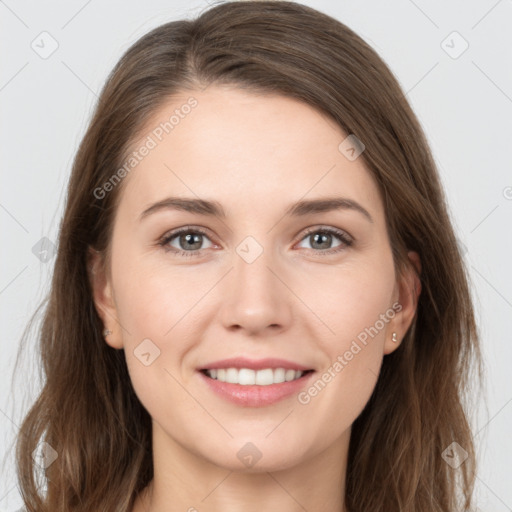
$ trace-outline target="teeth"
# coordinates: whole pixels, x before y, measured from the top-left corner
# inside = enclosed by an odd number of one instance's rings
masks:
[[[244,368],[239,369],[235,368],[228,368],[226,369],[218,369],[206,370],[206,374],[212,378],[224,382],[243,385],[259,385],[264,386],[286,382],[300,378],[305,373],[301,371],[289,369],[285,370],[284,368],[255,370]]]

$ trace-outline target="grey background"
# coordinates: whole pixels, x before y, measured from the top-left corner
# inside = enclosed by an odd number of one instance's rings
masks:
[[[509,368],[512,361],[512,273],[511,269],[512,169],[510,150],[512,139],[512,1],[428,1],[396,0],[392,2],[307,0],[303,2],[344,22],[377,50],[398,78],[426,132],[442,176],[454,223],[469,268],[485,356],[487,395],[475,397],[471,408],[480,464],[476,495],[479,508],[489,512],[512,511],[512,435],[512,387]],[[14,474],[12,443],[23,414],[38,390],[37,367],[34,349],[15,376],[12,394],[11,377],[22,329],[47,291],[54,259],[48,251],[46,263],[34,255],[33,248],[44,236],[55,243],[71,163],[102,84],[122,53],[140,36],[164,22],[197,14],[209,5],[204,1],[187,2],[174,0],[124,1],[73,0],[44,2],[0,0],[0,46],[1,160],[0,215],[1,235],[0,298],[2,335],[0,365],[0,465],[0,511],[13,511],[21,505]],[[39,53],[51,49],[52,39],[59,45],[55,52],[44,59]],[[469,46],[460,56],[465,40]],[[52,36],[39,36],[44,30]]]

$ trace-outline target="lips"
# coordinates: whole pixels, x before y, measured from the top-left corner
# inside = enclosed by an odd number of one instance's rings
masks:
[[[254,370],[273,369],[282,368],[286,370],[304,371],[313,370],[313,368],[288,360],[276,358],[268,358],[256,360],[243,357],[235,357],[237,358],[232,358],[215,361],[200,367],[199,370],[213,370],[233,368],[240,369],[244,368]]]
[[[197,369],[202,381],[207,385],[207,387],[218,396],[236,405],[244,407],[261,407],[268,406],[297,394],[300,390],[310,382],[315,371],[311,368],[289,360],[270,358],[255,360],[242,357],[214,361]]]

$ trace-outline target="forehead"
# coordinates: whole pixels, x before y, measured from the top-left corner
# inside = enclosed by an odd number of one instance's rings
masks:
[[[231,206],[243,206],[259,213],[306,198],[338,195],[351,198],[365,204],[375,217],[383,216],[382,205],[376,185],[362,158],[350,160],[343,153],[348,135],[328,116],[307,104],[282,95],[254,93],[231,87],[210,86],[204,91],[185,91],[170,98],[152,115],[130,150],[139,152],[135,164],[125,178],[120,205],[127,215],[137,216],[150,204],[171,195],[215,199],[224,205],[229,215]]]

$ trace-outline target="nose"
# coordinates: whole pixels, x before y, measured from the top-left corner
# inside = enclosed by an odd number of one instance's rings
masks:
[[[272,259],[270,251],[264,250],[256,260],[248,262],[235,251],[233,261],[233,268],[225,280],[221,292],[221,301],[220,317],[223,325],[227,330],[236,331],[244,331],[249,335],[255,335],[272,332],[281,332],[289,327],[292,319],[293,294],[287,286],[283,273]]]

